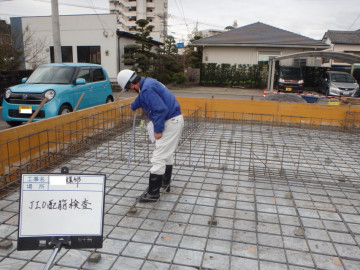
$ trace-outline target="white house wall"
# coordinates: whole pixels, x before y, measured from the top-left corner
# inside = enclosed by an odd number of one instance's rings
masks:
[[[117,22],[115,14],[103,14],[99,15],[78,15],[60,16],[60,38],[62,46],[72,46],[73,52],[73,62],[77,63],[77,46],[100,46],[101,58],[101,64],[106,70],[111,80],[115,80],[118,70],[118,62],[117,37],[116,32]],[[44,53],[49,64],[50,62],[50,54],[49,47],[53,46],[52,25],[52,21],[50,16],[45,17],[23,17],[22,22],[23,32],[27,26],[28,26],[34,34],[34,38],[42,39],[46,38],[46,45],[47,49]]]
[[[356,52],[356,55],[360,56],[360,45],[356,45],[338,44],[333,44],[332,46],[332,50],[336,52]],[[348,63],[344,63],[332,60],[332,64],[335,65],[349,65]],[[357,63],[358,66],[360,63]]]
[[[239,64],[257,64],[257,53],[255,48],[244,47],[238,48],[240,47],[205,47],[203,51],[203,63],[232,64],[230,65]],[[256,63],[255,61],[256,58]]]
[[[232,64],[230,65],[239,64],[247,64],[251,65],[258,64],[258,58],[259,54],[266,54],[278,56],[283,55],[287,55],[307,51],[303,49],[291,48],[279,48],[257,47],[240,47],[224,46],[220,47],[205,46],[203,50],[203,63]],[[313,66],[317,64],[314,58],[307,58],[307,66]],[[281,65],[293,65],[293,59],[287,59],[280,62]]]

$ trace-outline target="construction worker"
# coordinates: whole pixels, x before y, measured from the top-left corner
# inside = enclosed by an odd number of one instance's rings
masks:
[[[174,95],[161,83],[152,78],[138,76],[135,71],[124,69],[117,74],[117,82],[123,90],[139,94],[131,105],[131,109],[135,111],[140,108],[143,108],[148,118],[153,124],[153,133],[155,140],[155,148],[151,160],[152,166],[150,170],[149,183],[148,189],[140,196],[139,202],[153,202],[158,200],[160,196],[160,188],[163,187],[168,193],[170,190],[170,186],[172,171],[174,160],[173,156],[179,142],[184,124],[184,120],[180,110],[180,106]]]

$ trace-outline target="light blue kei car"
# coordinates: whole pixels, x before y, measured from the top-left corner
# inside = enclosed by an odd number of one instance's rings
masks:
[[[73,111],[83,93],[85,94],[77,109],[82,109],[114,101],[111,85],[107,74],[103,67],[95,64],[79,63],[68,63],[64,64],[52,64],[40,65],[31,75],[28,79],[24,78],[21,84],[8,88],[5,93],[2,105],[2,119],[12,126],[16,126],[28,120],[41,103],[45,97],[48,99],[33,121],[37,121]]]

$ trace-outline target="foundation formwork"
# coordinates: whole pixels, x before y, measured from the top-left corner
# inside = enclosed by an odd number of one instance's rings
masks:
[[[35,169],[39,172],[60,172],[61,166],[67,166],[71,173],[105,173],[107,178],[106,186],[103,248],[94,250],[62,250],[56,259],[54,269],[278,269],[360,269],[360,181],[359,152],[358,113],[350,113],[344,126],[324,125],[313,125],[317,119],[303,119],[296,124],[292,121],[274,121],[271,115],[248,114],[241,117],[222,117],[222,113],[198,110],[187,114],[183,135],[176,153],[170,193],[163,192],[158,202],[147,204],[138,203],[137,198],[146,189],[153,145],[149,141],[145,126],[147,121],[141,116],[135,122],[134,140],[131,144],[133,116],[128,110],[118,125],[99,125],[95,128],[85,130],[72,128],[55,130],[56,135],[51,143],[57,147],[56,156],[60,157]],[[0,201],[0,235],[7,247],[0,248],[0,269],[43,269],[52,251],[16,251],[18,208],[18,190],[15,181],[3,187],[4,194]],[[101,255],[100,261],[95,262],[91,259],[97,254]],[[92,136],[85,135],[91,129]]]

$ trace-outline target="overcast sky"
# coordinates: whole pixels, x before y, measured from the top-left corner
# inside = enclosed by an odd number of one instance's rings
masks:
[[[198,30],[213,29],[223,30],[227,26],[233,25],[236,20],[238,27],[258,22],[263,23],[315,39],[321,39],[327,30],[360,30],[360,0],[354,0],[242,0],[168,0],[169,25],[168,34],[174,36],[177,41],[186,41],[197,25]],[[0,19],[6,19],[17,16],[39,16],[51,14],[51,0],[0,0]],[[108,13],[109,0],[59,0],[59,15],[80,14]]]

